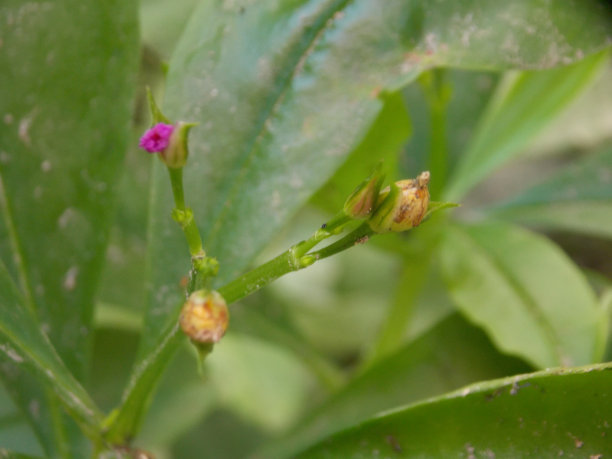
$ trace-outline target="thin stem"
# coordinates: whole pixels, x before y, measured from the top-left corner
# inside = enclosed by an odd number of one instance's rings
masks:
[[[433,199],[439,199],[442,191],[446,183],[448,168],[447,123],[447,108],[450,97],[450,88],[447,82],[446,73],[444,69],[434,69],[423,75],[420,81],[430,109],[430,136],[431,140],[429,162],[428,167],[431,173],[432,179],[429,187],[431,195]]]
[[[173,213],[173,217],[180,225],[185,235],[189,247],[189,251],[192,257],[204,257],[205,255],[201,238],[191,210],[186,207],[185,203],[183,187],[183,168],[168,168],[175,205],[175,209]]]
[[[339,214],[318,230],[308,239],[296,244],[278,256],[220,288],[219,292],[229,304],[238,300],[260,289],[285,274],[302,269],[323,258],[318,252],[308,253],[312,248],[325,239],[338,233],[348,223],[352,221],[349,217]],[[345,241],[349,236],[358,237],[353,232],[337,242]],[[341,251],[355,244],[355,240],[346,246]]]

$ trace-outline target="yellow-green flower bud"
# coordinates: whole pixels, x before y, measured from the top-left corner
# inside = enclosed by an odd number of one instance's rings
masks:
[[[354,219],[362,219],[371,215],[376,205],[382,183],[384,179],[384,175],[381,171],[380,164],[372,174],[357,187],[344,203],[344,213],[348,216]]]
[[[427,186],[430,178],[430,172],[424,171],[415,179],[402,180],[397,182],[381,192],[379,199],[380,204],[376,208],[368,223],[372,230],[378,233],[405,231],[419,225],[426,213],[429,203],[429,191]]]
[[[210,291],[200,290],[191,294],[187,301],[183,307],[179,319],[179,323],[184,333],[197,343],[217,343],[224,335],[228,325],[229,319],[229,312],[224,298],[217,291]]]
[[[180,168],[185,165],[188,157],[188,150],[187,139],[189,130],[197,124],[193,123],[178,122],[175,126],[169,140],[168,146],[160,152],[160,158],[169,168]]]

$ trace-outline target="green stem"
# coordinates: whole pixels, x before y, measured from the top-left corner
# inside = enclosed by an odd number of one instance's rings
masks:
[[[339,252],[362,242],[364,237],[372,233],[366,222],[340,240],[318,252],[308,253],[310,249],[323,240],[340,232],[351,219],[340,214],[318,230],[308,239],[293,246],[285,252],[222,287],[218,290],[229,305],[260,289],[283,275],[306,267],[318,260]],[[162,333],[152,351],[139,363],[125,392],[122,403],[118,410],[111,414],[105,423],[108,427],[105,439],[112,444],[124,444],[136,433],[147,402],[157,381],[184,337],[174,318]]]
[[[168,168],[175,205],[175,209],[173,213],[173,217],[180,225],[185,235],[189,247],[189,251],[192,257],[204,257],[205,255],[201,238],[191,210],[186,207],[185,203],[183,187],[183,168]]]
[[[424,74],[420,81],[430,109],[430,136],[431,140],[429,162],[428,167],[431,173],[432,179],[429,187],[431,195],[433,199],[439,199],[447,180],[448,168],[447,125],[447,108],[450,97],[450,88],[447,82],[446,73],[444,69],[435,69]]]

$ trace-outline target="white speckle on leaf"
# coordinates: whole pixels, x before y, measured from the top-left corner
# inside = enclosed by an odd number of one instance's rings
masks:
[[[63,286],[65,290],[72,291],[76,287],[79,270],[78,266],[72,266],[66,273],[64,277]]]
[[[211,98],[215,98],[219,93],[219,90],[217,88],[213,88],[210,92],[210,96]]]
[[[40,325],[40,329],[43,334],[48,335],[50,332],[50,325],[47,323],[43,323]]]
[[[302,188],[303,184],[303,181],[295,172],[291,177],[289,184],[294,189],[298,189]]]
[[[31,146],[31,140],[29,135],[29,131],[33,120],[36,114],[37,109],[34,109],[29,115],[21,119],[19,123],[18,132],[19,137],[22,142],[27,146]]]
[[[67,227],[70,221],[74,216],[74,211],[71,207],[67,207],[64,211],[59,217],[57,221],[57,224],[59,228],[64,229]]]
[[[52,169],[52,165],[50,161],[48,160],[46,160],[41,163],[41,170],[44,172],[48,172]]]
[[[3,118],[5,124],[9,125],[13,123],[14,119],[13,115],[9,113],[6,113]]]
[[[23,358],[22,356],[17,353],[14,349],[7,344],[3,345],[0,345],[0,350],[6,354],[10,359],[16,363],[22,363],[24,359]]]
[[[7,152],[3,151],[1,152],[0,153],[0,162],[3,164],[7,164],[10,162],[11,158],[10,156]]]
[[[36,186],[33,190],[33,197],[38,200],[39,199],[41,198],[43,193],[43,189],[42,186]]]

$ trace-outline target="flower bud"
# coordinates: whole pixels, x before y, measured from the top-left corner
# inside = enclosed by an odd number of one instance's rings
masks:
[[[376,205],[382,183],[384,179],[384,175],[381,171],[380,164],[372,174],[357,187],[344,203],[344,213],[348,216],[354,219],[362,219],[368,217],[372,212]]]
[[[217,291],[212,291],[198,290],[190,295],[183,307],[179,319],[179,323],[184,333],[197,343],[217,343],[223,336],[227,328],[229,320],[229,312],[224,298]]]
[[[429,203],[429,192],[427,187],[430,177],[430,172],[424,171],[415,179],[402,180],[392,184],[390,188],[382,191],[379,198],[380,203],[369,220],[368,223],[372,230],[378,233],[393,232],[399,232],[407,230],[419,225],[426,213]]]
[[[169,168],[181,168],[186,164],[188,153],[187,139],[189,130],[197,123],[191,123],[179,122],[174,126],[174,130],[169,139],[168,146],[164,150],[160,151],[160,158]]]

